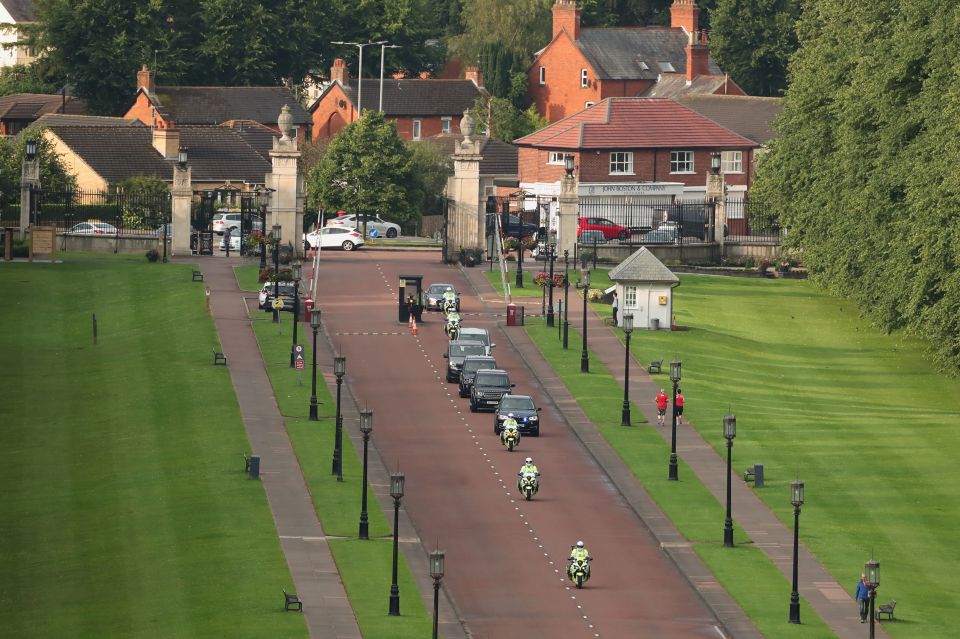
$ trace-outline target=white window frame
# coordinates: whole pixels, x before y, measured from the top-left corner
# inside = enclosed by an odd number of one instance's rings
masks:
[[[633,152],[611,152],[609,156],[609,175],[634,175],[633,162]],[[620,168],[615,168],[615,166]]]
[[[624,286],[624,308],[637,308],[637,286]]]
[[[725,174],[732,173],[743,173],[743,151],[723,151],[721,154],[721,172]]]
[[[695,173],[694,156],[694,151],[671,151],[670,160],[670,174],[691,174]]]
[[[414,119],[412,123],[412,139],[416,141],[421,139],[422,120],[418,119]]]
[[[446,116],[441,118],[442,128],[442,133],[450,133],[452,129],[452,117]]]
[[[546,69],[542,65],[539,69],[539,85],[544,86],[546,85]]]
[[[563,152],[559,152],[551,151],[548,155],[547,165],[556,166],[565,166],[565,158],[567,154]]]
[[[586,101],[584,107],[585,108],[589,108],[595,105],[595,102],[591,101]]]
[[[581,71],[581,88],[588,88],[589,84],[588,69],[584,68]]]

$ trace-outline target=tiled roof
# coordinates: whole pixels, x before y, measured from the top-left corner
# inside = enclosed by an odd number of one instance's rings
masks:
[[[90,126],[113,127],[144,127],[145,125],[138,120],[133,120],[117,117],[74,115],[50,114],[46,114],[37,119],[35,125],[64,127],[65,126]]]
[[[279,137],[279,133],[264,125],[253,122],[246,121],[233,123],[231,128],[236,131],[245,142],[258,151],[266,160],[270,161],[269,151],[273,149],[274,140]]]
[[[662,68],[660,63],[669,63],[676,73],[683,75],[686,71],[686,48],[689,36],[681,28],[655,27],[627,27],[623,28],[592,28],[582,29],[576,44],[597,72],[599,78],[605,80],[632,80],[639,79],[656,80],[661,73],[669,73],[668,69]],[[710,75],[723,75],[723,71],[710,58],[708,70]]]
[[[65,108],[66,113],[78,114],[86,112],[86,103],[81,99],[71,96],[63,96],[59,94],[46,94],[18,93],[0,97],[0,119],[13,120],[33,120],[45,114],[57,112]]]
[[[284,105],[289,105],[294,125],[307,125],[312,121],[308,113],[302,108],[294,95],[286,87],[190,87],[158,86],[149,97],[160,115],[178,125],[218,124],[232,120],[250,120],[267,124],[275,124]]]
[[[55,125],[47,127],[111,185],[135,176],[154,176],[166,181],[172,180],[172,161],[162,158],[152,145],[152,130],[144,126],[83,126]],[[263,182],[266,173],[271,172],[271,165],[232,128],[218,126],[179,126],[182,145],[189,147],[189,159],[193,180],[199,182]]]
[[[34,8],[34,4],[32,0],[0,0],[0,4],[6,9],[16,23],[33,22],[36,18],[36,14]]]
[[[685,75],[670,74],[661,76],[660,80],[651,86],[647,90],[640,94],[641,97],[673,99],[686,95],[695,94],[713,94],[721,91],[727,81],[733,83],[726,76],[718,75],[697,76],[688,84]]]
[[[518,149],[515,145],[492,138],[479,137],[483,141],[480,152],[483,158],[479,165],[479,174],[487,176],[518,176]],[[427,142],[439,145],[447,154],[452,155],[455,151],[455,141],[463,141],[463,136],[459,134],[440,134],[426,139]]]
[[[383,83],[383,111],[386,116],[451,116],[462,115],[464,111],[473,107],[476,100],[484,93],[470,80],[416,79],[385,79]],[[364,79],[362,86],[363,109],[379,108],[380,83],[378,79]],[[350,79],[347,86],[343,87],[344,92],[355,106],[357,101],[357,79]]]
[[[652,253],[646,247],[642,247],[608,272],[608,278],[615,282],[624,282],[628,281],[639,282],[650,282],[679,283],[679,278],[672,272]]]
[[[783,104],[781,98],[765,97],[709,95],[688,95],[677,99],[678,102],[725,127],[764,146],[777,135],[773,127],[773,123],[783,110]]]
[[[619,97],[609,98],[529,135],[514,141],[521,146],[563,149],[619,149],[682,147],[691,148],[753,148],[757,144],[672,100],[641,98]]]

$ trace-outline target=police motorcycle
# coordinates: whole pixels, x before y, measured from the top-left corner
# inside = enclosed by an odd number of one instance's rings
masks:
[[[446,315],[457,312],[457,303],[456,294],[453,290],[448,290],[443,293],[440,305],[443,312]]]
[[[518,473],[518,488],[520,492],[524,497],[529,502],[538,491],[539,487],[539,477],[540,473],[531,468],[535,468],[532,463],[532,459],[528,457],[525,464]]]
[[[583,541],[578,541],[576,545],[572,546],[567,569],[567,577],[579,590],[589,580],[591,571],[590,566],[592,559],[584,546]]]
[[[460,332],[460,318],[459,314],[455,312],[447,313],[446,320],[444,329],[447,336],[450,341],[458,339]]]
[[[517,420],[514,418],[513,413],[509,413],[502,425],[502,429],[500,433],[500,439],[502,444],[512,453],[514,447],[518,445],[521,437]]]

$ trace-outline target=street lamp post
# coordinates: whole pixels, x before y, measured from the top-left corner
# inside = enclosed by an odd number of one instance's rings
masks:
[[[368,468],[368,444],[371,433],[373,429],[373,410],[362,410],[360,413],[360,429],[363,435],[363,469],[362,492],[362,498],[359,528],[359,539],[365,540],[369,540],[368,529],[367,494]]]
[[[569,250],[564,249],[564,301],[563,336],[563,348],[568,350],[568,339],[569,329],[568,310],[569,288],[569,270],[568,266]]]
[[[798,545],[799,517],[802,506],[804,502],[804,482],[795,479],[791,484],[791,503],[794,508],[794,528],[793,551],[792,574],[792,587],[789,610],[789,622],[793,624],[800,624],[799,594],[798,591]]]
[[[587,347],[587,335],[588,331],[587,322],[587,308],[588,292],[590,284],[590,272],[585,267],[581,269],[581,275],[580,280],[577,286],[583,289],[583,314],[582,337],[582,348],[580,364],[580,369],[582,373],[589,373],[589,357]]]
[[[678,472],[676,448],[676,399],[678,384],[681,379],[681,361],[675,360],[670,363],[670,377],[672,384],[672,423],[671,452],[669,464],[669,472],[668,479],[674,481],[678,480]]]
[[[726,514],[724,530],[724,547],[734,547],[731,505],[731,495],[732,489],[731,476],[731,460],[733,441],[736,436],[736,419],[735,415],[728,415],[723,418],[723,436],[727,442],[727,467],[726,490]]]
[[[262,229],[260,243],[260,267],[261,273],[266,267],[266,257],[264,235],[268,207],[270,194],[274,190],[264,187],[260,187],[257,191],[260,206]]]
[[[625,335],[625,353],[624,376],[624,396],[622,409],[621,426],[631,426],[631,413],[629,395],[629,373],[630,351],[630,341],[633,328],[633,314],[625,314],[622,319],[622,328]]]
[[[318,421],[317,381],[317,334],[321,320],[321,309],[315,307],[310,310],[310,323],[313,333],[312,356],[312,386],[309,413],[309,421]]]
[[[438,550],[430,552],[429,562],[430,560],[430,575],[433,580],[434,592],[433,628],[432,639],[438,639],[439,596],[440,585],[444,574],[445,552]]]
[[[867,585],[869,589],[869,639],[875,639],[875,603],[876,591],[880,583],[880,562],[874,559],[866,561],[864,572],[867,579]]]
[[[385,50],[388,48],[399,48],[399,45],[386,44],[385,42],[381,42],[381,62],[380,73],[379,96],[378,110],[383,113],[383,94],[384,82],[385,60]]]
[[[346,357],[338,354],[334,359],[334,373],[336,377],[337,388],[336,405],[335,430],[335,442],[332,463],[332,474],[337,475],[337,481],[343,481],[342,470],[342,426],[341,403],[341,390],[343,378],[345,374]]]
[[[404,489],[405,477],[403,473],[398,472],[391,474],[390,482],[390,494],[394,501],[394,524],[392,568],[392,580],[389,601],[389,615],[394,616],[400,616],[400,606],[398,580],[398,541],[399,509],[401,501],[404,495]]]
[[[523,235],[523,213],[524,199],[521,199],[521,209],[517,212],[519,231],[516,240],[518,245],[517,250],[517,260],[516,279],[515,284],[517,288],[523,288],[523,256],[524,250],[522,233]]]
[[[357,110],[358,118],[362,116],[362,76],[363,54],[363,49],[365,46],[374,45],[385,44],[386,41],[367,42],[363,43],[339,41],[334,41],[330,44],[343,45],[350,45],[357,46],[359,50],[358,73]]]
[[[549,296],[546,320],[546,324],[549,328],[554,326],[553,291],[554,285],[553,276],[554,278],[555,244],[551,242],[547,246],[547,257],[549,261],[549,278],[548,282],[549,290]]]
[[[296,348],[298,344],[299,302],[299,286],[302,275],[302,267],[301,262],[297,261],[292,264],[292,275],[294,283],[293,327],[290,357],[290,367],[295,369],[295,364]]]
[[[274,301],[279,300],[279,248],[281,232],[281,225],[274,224],[272,228],[274,241],[273,259],[274,263]],[[280,319],[279,310],[274,308],[273,319],[273,323],[279,323]]]

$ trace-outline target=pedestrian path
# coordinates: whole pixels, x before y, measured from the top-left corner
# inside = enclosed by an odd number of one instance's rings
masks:
[[[656,505],[623,462],[584,414],[525,331],[519,328],[504,331],[511,343],[523,357],[585,445],[671,557],[734,637],[757,637],[761,635],[735,602],[719,584],[691,547]],[[840,639],[860,639],[866,634],[859,620],[856,603],[847,589],[840,585],[801,543],[799,551],[799,593]],[[782,524],[746,483],[734,480],[732,490],[735,521],[791,582],[792,578],[793,531]],[[677,430],[677,454],[722,505],[726,503],[726,460],[688,423]],[[589,347],[592,357],[600,360],[623,387],[624,346],[610,326],[592,310],[588,315]],[[631,396],[650,424],[656,424],[655,395],[660,387],[632,356],[630,362]],[[491,305],[506,304],[478,269],[460,269],[480,295]],[[671,436],[670,427],[654,427],[669,444]],[[789,595],[786,591],[783,603],[783,623],[787,623]],[[876,638],[889,638],[880,624],[876,624]],[[582,322],[572,316],[571,328],[582,329]]]

